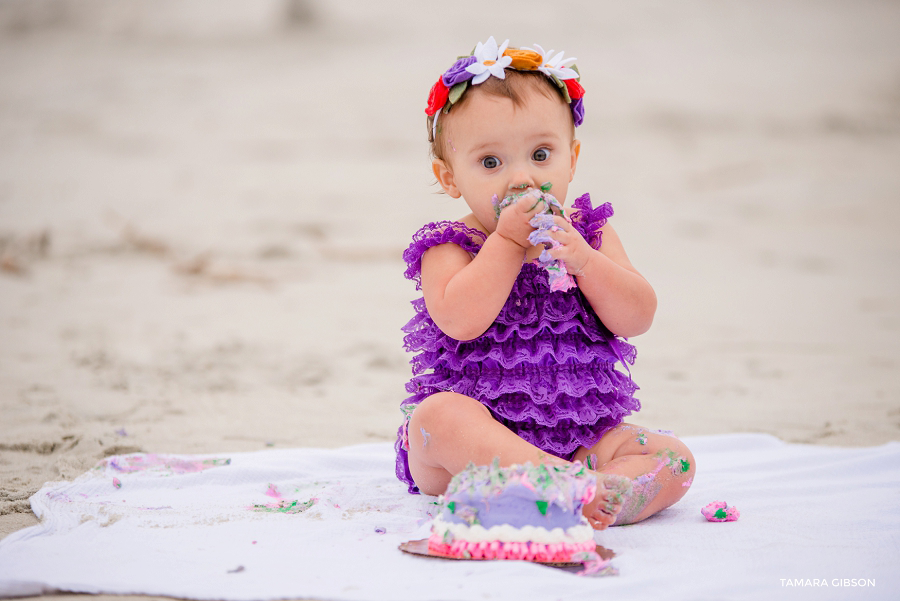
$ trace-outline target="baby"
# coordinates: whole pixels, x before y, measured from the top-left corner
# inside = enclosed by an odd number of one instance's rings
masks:
[[[650,327],[657,305],[654,290],[629,261],[616,231],[606,222],[614,214],[608,202],[594,209],[587,193],[577,198],[567,212],[563,211],[581,148],[574,131],[584,118],[583,90],[572,58],[540,48],[511,49],[491,38],[451,66],[431,89],[427,110],[434,174],[446,194],[463,199],[471,212],[457,221],[431,223],[418,230],[405,254],[407,273],[424,295],[412,303],[417,314],[405,327],[405,348],[414,353],[413,372],[402,407],[405,418],[397,440],[397,474],[413,493],[442,494],[451,478],[470,462],[477,464],[560,463],[580,461],[598,473],[598,495],[583,511],[594,528],[638,522],[675,503],[687,492],[696,468],[689,449],[670,433],[623,423],[624,418],[640,408],[630,376],[614,367],[634,363],[635,349],[622,338],[641,334]],[[552,263],[572,282],[551,287]]]

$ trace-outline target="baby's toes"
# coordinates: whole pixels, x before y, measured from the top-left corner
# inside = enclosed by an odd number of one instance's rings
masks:
[[[616,474],[604,474],[602,473],[598,475],[598,495],[603,496],[607,499],[610,504],[621,506],[624,500],[631,495],[633,486],[630,478]]]
[[[629,478],[615,474],[602,474],[598,480],[598,494],[605,498],[605,504],[601,502],[600,509],[614,516],[620,511],[624,502],[632,494],[632,483]]]
[[[597,474],[597,494],[586,515],[588,520],[595,529],[604,529],[614,523],[618,514],[621,510],[624,502],[631,494],[632,486],[631,480],[626,477],[613,474],[601,474]]]

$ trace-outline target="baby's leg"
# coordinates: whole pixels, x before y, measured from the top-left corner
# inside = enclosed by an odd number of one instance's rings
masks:
[[[638,522],[677,502],[686,493],[692,482],[696,468],[693,456],[688,448],[671,433],[649,429],[630,424],[622,423],[606,433],[600,441],[590,449],[579,449],[574,458],[589,463],[592,468],[604,474],[617,474],[632,479],[632,493],[625,501],[615,520],[616,526]]]
[[[433,495],[444,493],[452,476],[460,472],[472,461],[477,465],[488,465],[497,457],[501,466],[530,462],[534,464],[568,464],[569,462],[545,452],[527,442],[493,418],[487,408],[475,399],[451,392],[442,392],[430,396],[417,406],[411,417],[408,429],[409,461],[410,473],[422,493]],[[601,479],[596,498],[584,509],[594,528],[604,528],[612,523],[622,506],[622,491],[629,483],[626,479],[615,476]]]
[[[441,392],[428,397],[417,406],[410,419],[408,435],[410,473],[422,493],[433,495],[444,493],[452,476],[460,472],[472,461],[477,465],[488,465],[497,457],[502,467],[530,461],[534,464],[545,463],[566,463],[561,459],[544,452],[524,440],[493,418],[488,409],[477,400],[452,392]]]

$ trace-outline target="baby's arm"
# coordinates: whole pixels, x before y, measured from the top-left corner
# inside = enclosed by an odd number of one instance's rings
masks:
[[[527,236],[534,229],[527,223],[538,211],[538,207],[528,207],[526,202],[503,211],[494,232],[489,235],[474,259],[465,251],[454,243],[431,247],[422,257],[422,290],[428,312],[438,327],[447,335],[458,340],[470,340],[478,337],[488,329],[502,309],[520,272],[528,243]]]
[[[551,234],[561,245],[549,251],[552,257],[565,261],[568,272],[575,275],[579,287],[602,322],[615,334],[625,337],[635,336],[646,332],[651,325],[657,306],[656,296],[651,286],[632,265],[615,230],[608,223],[602,227],[602,245],[600,250],[593,249],[570,223],[558,216],[555,221],[563,230]]]

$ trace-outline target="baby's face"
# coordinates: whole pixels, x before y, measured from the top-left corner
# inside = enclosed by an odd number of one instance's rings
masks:
[[[551,192],[561,203],[565,202],[568,184],[574,176],[580,143],[573,139],[572,118],[568,106],[560,99],[547,97],[537,91],[529,90],[522,105],[516,107],[510,99],[479,92],[476,88],[468,92],[472,97],[459,109],[444,116],[445,161],[435,160],[435,173],[444,190],[453,197],[462,196],[478,220],[489,233],[494,231],[497,222],[491,198],[495,195],[501,199],[510,194],[523,191],[523,186],[536,188],[547,182],[552,184]]]

